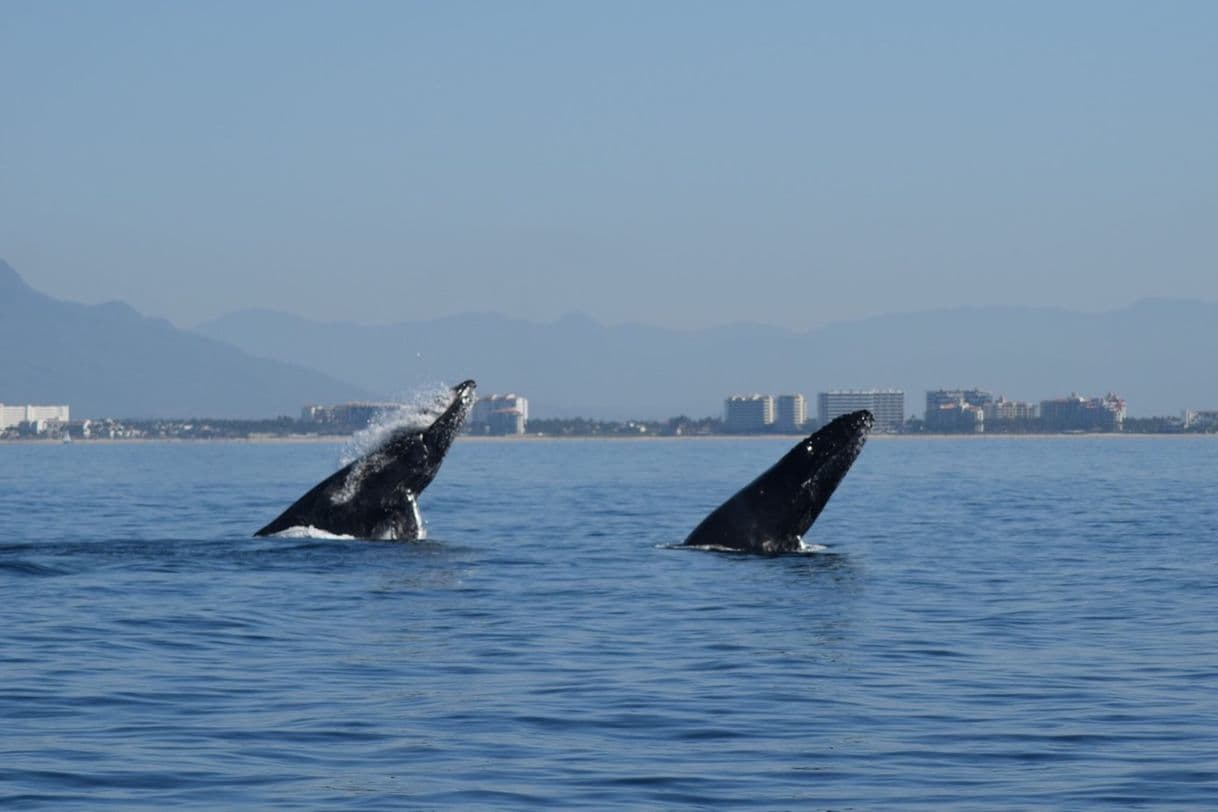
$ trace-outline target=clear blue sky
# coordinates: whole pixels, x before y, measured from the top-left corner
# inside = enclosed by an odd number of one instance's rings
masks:
[[[885,312],[967,304],[1022,303],[1105,310],[1150,295],[1218,298],[1218,2],[713,3],[709,2],[59,3],[0,1],[0,252],[35,288],[88,303],[117,298],[185,326],[243,307],[270,307],[314,317],[382,322],[488,309],[539,320],[579,311],[603,319],[689,327],[743,320],[801,327]]]

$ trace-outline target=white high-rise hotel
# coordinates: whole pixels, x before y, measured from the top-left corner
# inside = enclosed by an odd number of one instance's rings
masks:
[[[874,427],[877,431],[888,432],[898,431],[904,423],[904,391],[895,389],[871,389],[867,390],[838,390],[818,393],[818,420],[822,426],[838,416],[862,409],[870,410],[875,420]]]
[[[801,430],[807,418],[806,411],[806,402],[803,394],[791,394],[789,395],[779,395],[776,400],[775,417],[775,424],[780,430],[790,432],[797,432]]]
[[[724,410],[724,429],[729,432],[742,433],[757,433],[765,431],[774,423],[774,398],[769,395],[754,394],[750,395],[735,395],[725,399]]]
[[[0,403],[0,430],[15,427],[23,423],[30,423],[40,427],[47,422],[54,422],[65,423],[69,422],[69,407],[65,405],[25,405],[17,406]]]
[[[479,398],[472,408],[468,421],[470,428],[477,433],[483,431],[499,435],[523,434],[526,428],[529,406],[527,398],[510,393],[505,395],[494,394]]]

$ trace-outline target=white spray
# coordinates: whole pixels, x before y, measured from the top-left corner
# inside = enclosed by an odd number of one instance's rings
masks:
[[[381,446],[394,431],[403,428],[422,431],[432,424],[452,404],[454,393],[450,387],[440,382],[415,390],[402,399],[396,407],[384,409],[373,417],[368,426],[355,433],[342,450],[339,464],[344,467],[359,458],[370,454]]]
[[[367,427],[355,433],[343,448],[340,457],[340,467],[361,460],[351,470],[342,489],[332,496],[334,504],[345,503],[353,497],[367,475],[380,469],[386,462],[384,455],[377,453],[393,433],[400,429],[423,431],[435,421],[452,403],[454,396],[453,390],[445,384],[438,383],[417,389],[402,399],[396,407],[383,410],[374,416]]]

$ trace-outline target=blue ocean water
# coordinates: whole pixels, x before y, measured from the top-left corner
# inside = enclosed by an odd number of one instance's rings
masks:
[[[823,553],[772,558],[672,549],[704,514],[787,450],[782,440],[458,442],[421,504],[430,538],[417,544],[248,537],[333,468],[339,448],[315,444],[0,445],[0,807],[7,809],[273,808],[278,809],[542,808],[973,809],[1209,808],[1218,803],[1218,441],[1134,439],[872,440],[811,533]]]

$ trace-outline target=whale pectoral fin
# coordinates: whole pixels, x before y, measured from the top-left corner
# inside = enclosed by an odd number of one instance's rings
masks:
[[[404,522],[403,533],[398,538],[422,539],[426,537],[426,532],[419,509],[417,499],[415,495],[412,493],[408,495],[409,510],[404,512]]]

